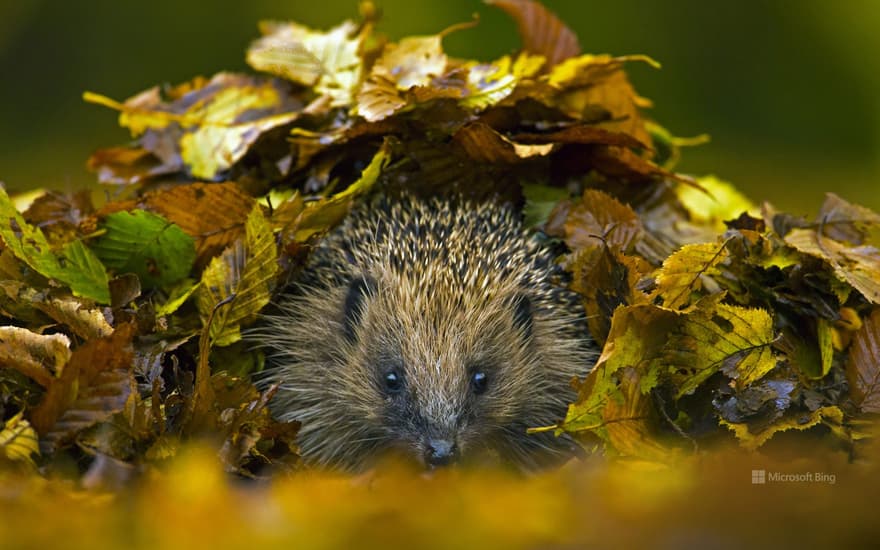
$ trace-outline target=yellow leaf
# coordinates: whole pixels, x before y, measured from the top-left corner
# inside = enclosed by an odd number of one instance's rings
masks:
[[[362,63],[359,53],[364,37],[363,33],[355,34],[359,26],[349,20],[325,32],[315,31],[297,23],[264,22],[260,25],[264,36],[253,43],[247,51],[247,61],[254,69],[270,73],[304,85],[313,87],[316,93],[331,97],[330,107],[350,105],[355,88],[361,83]]]
[[[719,370],[737,381],[737,387],[742,388],[761,378],[776,366],[776,359],[771,349],[775,336],[772,319],[769,313],[760,309],[751,309],[725,304],[718,304],[712,307],[711,301],[705,310],[698,309],[685,316],[679,328],[670,335],[664,359],[674,373],[673,379],[678,381],[678,397],[691,393],[703,382]]]
[[[39,455],[38,438],[35,431],[28,421],[24,419],[22,411],[8,419],[0,433],[0,455],[9,461],[22,462],[33,468],[35,465],[32,456]]]
[[[788,414],[778,421],[758,431],[753,433],[749,425],[745,423],[732,423],[719,419],[720,424],[726,426],[733,431],[743,447],[749,450],[755,450],[764,444],[778,432],[790,430],[804,430],[814,427],[821,423],[828,423],[833,426],[839,426],[843,421],[843,412],[837,406],[830,406],[820,408],[810,413],[800,414]]]
[[[196,301],[204,323],[211,319],[210,334],[215,345],[224,346],[232,344],[241,339],[240,326],[253,321],[260,309],[269,302],[271,289],[278,269],[276,247],[272,231],[259,205],[255,205],[247,219],[244,239],[238,239],[219,256],[214,258],[203,273]]]
[[[413,36],[402,38],[398,44],[390,43],[386,45],[381,56],[376,62],[371,73],[393,81],[399,90],[407,90],[414,86],[427,86],[433,78],[445,73],[447,62],[447,57],[442,48],[442,34],[426,36]]]
[[[720,233],[727,229],[723,221],[735,219],[743,213],[753,209],[754,205],[732,185],[713,176],[706,176],[697,179],[698,186],[678,184],[675,188],[676,193],[680,201],[687,211],[689,216],[692,221],[708,225]]]
[[[542,56],[535,56],[521,53],[513,63],[508,55],[488,64],[473,62],[464,66],[468,69],[466,84],[469,94],[460,100],[459,104],[465,107],[475,109],[484,109],[499,102],[511,94],[520,80],[534,76],[539,72],[545,61]]]
[[[207,81],[198,80],[192,87],[181,90],[182,95],[169,102],[164,102],[156,87],[120,103],[87,91],[83,96],[86,101],[100,104],[120,111],[120,125],[129,128],[134,136],[139,136],[149,128],[158,132],[151,145],[144,144],[144,148],[168,163],[179,152],[178,164],[182,161],[196,178],[212,179],[242,158],[254,142],[266,131],[294,120],[300,115],[301,104],[290,96],[283,83],[230,73],[219,73]],[[172,171],[181,168],[172,162]]]
[[[665,260],[656,277],[656,288],[653,293],[652,297],[662,299],[663,306],[672,309],[676,309],[692,304],[692,294],[702,289],[702,277],[717,274],[716,266],[728,257],[728,253],[725,247],[726,243],[704,243],[684,246]]]

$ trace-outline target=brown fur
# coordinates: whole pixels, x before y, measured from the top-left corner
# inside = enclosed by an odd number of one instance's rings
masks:
[[[396,202],[388,199],[355,209],[344,225],[329,235],[314,253],[300,281],[252,336],[267,349],[268,367],[260,384],[281,383],[270,407],[281,420],[301,420],[300,449],[306,462],[355,470],[367,465],[384,450],[397,449],[422,460],[429,441],[439,439],[454,442],[463,459],[490,454],[528,470],[569,457],[575,443],[549,433],[527,435],[527,427],[551,425],[563,417],[575,395],[568,382],[587,373],[596,359],[576,296],[559,286],[560,272],[549,253],[528,238],[515,214],[505,206],[436,200],[425,202],[405,196]],[[400,375],[403,387],[396,394],[388,391],[383,378],[391,369]],[[479,396],[474,390],[473,373],[480,371],[488,375],[488,388]]]

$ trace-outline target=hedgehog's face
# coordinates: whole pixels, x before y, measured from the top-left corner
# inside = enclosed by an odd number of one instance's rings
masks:
[[[554,420],[529,407],[534,393],[547,390],[546,382],[539,378],[546,369],[534,368],[538,343],[533,336],[534,321],[531,302],[524,294],[514,291],[500,293],[473,308],[461,303],[442,303],[428,292],[418,296],[404,296],[394,290],[401,285],[378,286],[370,279],[358,278],[350,285],[345,302],[344,334],[358,351],[351,368],[360,374],[365,390],[365,419],[384,435],[384,447],[401,450],[432,468],[488,454],[508,455],[527,451],[516,447],[526,438],[525,428]]]

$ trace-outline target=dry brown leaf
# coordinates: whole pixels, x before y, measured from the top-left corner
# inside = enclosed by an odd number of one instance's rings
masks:
[[[516,23],[523,42],[523,49],[528,52],[545,56],[549,67],[580,53],[580,46],[576,35],[553,13],[538,2],[530,0],[485,0],[489,5],[493,5],[501,9],[514,19]]]
[[[122,410],[133,385],[131,365],[134,356],[130,345],[136,329],[134,325],[128,324],[117,328],[111,336],[90,341],[75,349],[59,377],[53,380],[39,405],[31,413],[31,419],[41,438],[41,443],[51,450],[73,437],[80,431]]]
[[[846,371],[853,400],[863,413],[880,413],[880,308],[875,308],[871,314],[864,322],[860,330],[856,333],[851,345],[846,366]]]

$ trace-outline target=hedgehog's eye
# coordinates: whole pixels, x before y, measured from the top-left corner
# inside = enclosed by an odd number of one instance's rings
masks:
[[[385,388],[388,393],[395,393],[399,392],[402,388],[403,384],[401,375],[396,371],[392,370],[387,372],[384,376],[384,380]]]
[[[485,372],[479,371],[473,374],[471,378],[471,385],[474,393],[478,395],[485,393],[488,387],[488,377]]]

